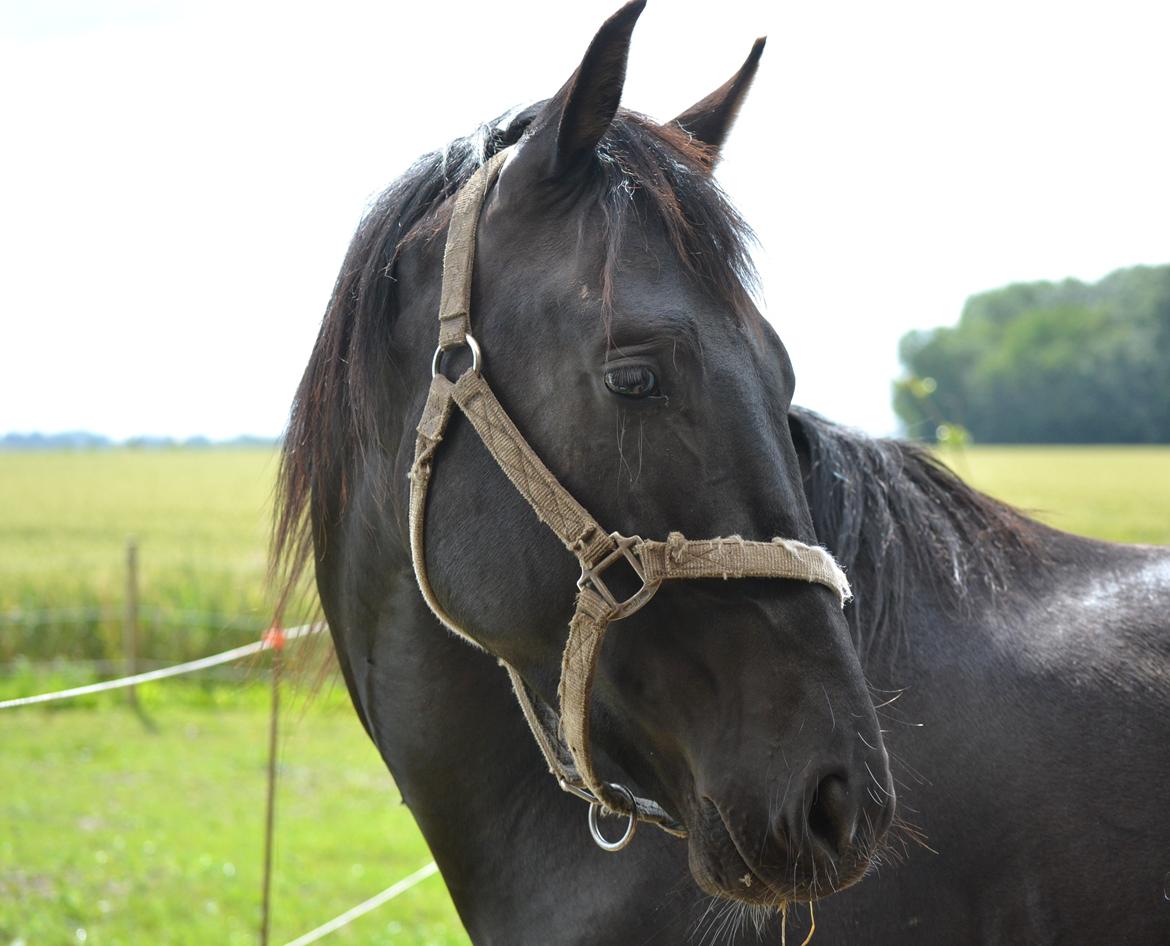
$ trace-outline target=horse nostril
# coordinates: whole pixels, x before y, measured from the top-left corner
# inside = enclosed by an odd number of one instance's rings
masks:
[[[851,798],[847,781],[839,775],[828,775],[817,785],[807,816],[808,829],[812,835],[838,857],[843,856],[852,844],[856,828],[857,816],[857,806]]]

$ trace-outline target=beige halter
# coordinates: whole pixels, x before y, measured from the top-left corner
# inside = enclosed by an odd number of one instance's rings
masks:
[[[423,597],[443,625],[480,647],[474,638],[456,624],[436,599],[427,576],[424,541],[427,492],[437,451],[454,406],[465,415],[494,459],[537,514],[581,564],[576,610],[571,621],[558,690],[560,716],[532,693],[513,667],[505,664],[521,707],[552,774],[563,789],[591,803],[589,824],[595,840],[606,850],[618,850],[631,840],[637,820],[648,821],[677,836],[685,836],[684,828],[655,802],[636,797],[624,786],[599,781],[593,768],[589,730],[589,700],[599,655],[608,625],[639,610],[651,599],[664,579],[773,577],[817,582],[831,589],[843,607],[851,594],[844,574],[827,550],[780,537],[768,542],[746,541],[737,536],[689,541],[676,531],[660,542],[606,532],[546,468],[503,409],[481,373],[481,351],[468,327],[477,224],[482,204],[511,148],[490,158],[456,194],[444,255],[439,344],[432,365],[432,382],[420,422],[411,474],[410,531],[413,566]],[[627,600],[617,600],[603,580],[607,568],[624,558],[643,584]],[[454,383],[438,371],[443,351],[467,345],[474,362]],[[628,815],[626,834],[617,842],[606,842],[596,827],[599,808]]]

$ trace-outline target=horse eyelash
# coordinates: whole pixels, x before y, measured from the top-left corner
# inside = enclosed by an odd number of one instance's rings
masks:
[[[619,366],[609,369],[607,373],[612,376],[617,384],[624,385],[632,383],[640,380],[642,370],[649,370],[647,366],[639,365],[630,365],[628,366]],[[655,379],[656,385],[658,380],[655,374]]]

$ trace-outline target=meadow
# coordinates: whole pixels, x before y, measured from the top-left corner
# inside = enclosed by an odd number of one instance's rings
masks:
[[[0,945],[254,943],[258,917],[267,705],[264,662],[140,688],[141,716],[128,710],[123,696],[111,694],[40,708],[0,711]],[[145,662],[173,662],[254,639],[269,621],[271,600],[264,587],[265,553],[276,455],[266,449],[120,450],[0,454],[0,699],[81,682],[118,664],[126,539],[139,542]],[[335,679],[310,700],[307,688],[291,686],[283,731],[275,865],[273,943],[284,943],[427,863],[430,855]],[[975,448],[945,455],[946,461],[976,485],[1064,529],[1109,539],[1170,544],[1170,448]],[[439,878],[434,877],[326,940],[346,944],[466,944],[467,940]]]
[[[1110,541],[1170,545],[1170,446],[1117,446],[1095,447],[1067,446],[978,446],[943,452],[943,459],[962,477],[980,489],[1057,528]]]
[[[216,703],[199,705],[184,682],[163,681],[141,692],[149,727],[113,693],[88,708],[8,710],[0,721],[0,785],[0,942],[8,946],[73,946],[77,944],[254,946],[257,941],[263,841],[267,731],[266,688],[257,684]],[[352,907],[427,863],[431,856],[371,744],[340,694],[296,706],[286,715],[281,752],[273,878],[271,943],[283,944]],[[433,877],[328,939],[339,944],[418,944],[464,946],[467,942],[439,877]]]
[[[271,449],[128,449],[0,453],[0,623],[0,662],[19,656],[97,659],[121,654],[121,611],[125,597],[127,540],[138,542],[144,657],[176,662],[252,639],[270,618],[271,600],[265,589],[266,551],[277,456]]]

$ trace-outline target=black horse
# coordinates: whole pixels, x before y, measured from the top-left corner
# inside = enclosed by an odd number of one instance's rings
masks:
[[[727,84],[665,126],[618,108],[630,34],[642,4],[634,2],[609,19],[560,93],[419,161],[367,214],[350,248],[292,412],[281,473],[282,504],[274,548],[291,588],[310,561],[352,700],[425,835],[473,942],[506,944],[777,943],[783,934],[775,907],[829,896],[815,911],[821,943],[1166,943],[1170,934],[1170,827],[1164,782],[1170,770],[1170,556],[1163,550],[1113,546],[1056,533],[975,492],[912,446],[863,438],[790,406],[794,377],[784,348],[751,303],[745,229],[709,175],[753,75],[763,43]],[[549,467],[599,520],[626,533],[818,537],[848,570],[856,597],[843,616],[826,588],[776,578],[667,584],[644,610],[614,626],[600,661],[593,708],[593,737],[603,773],[659,801],[688,828],[687,842],[647,830],[616,857],[592,845],[582,803],[556,789],[496,659],[503,658],[552,706],[577,570],[456,415],[430,492],[426,558],[437,597],[484,650],[452,637],[430,613],[413,576],[407,532],[407,480],[435,342],[443,241],[454,195],[490,155],[517,143],[482,214],[471,315],[493,389]],[[798,906],[786,922],[795,943],[808,933],[810,911]],[[895,794],[883,737],[898,781],[899,825],[887,835]]]

